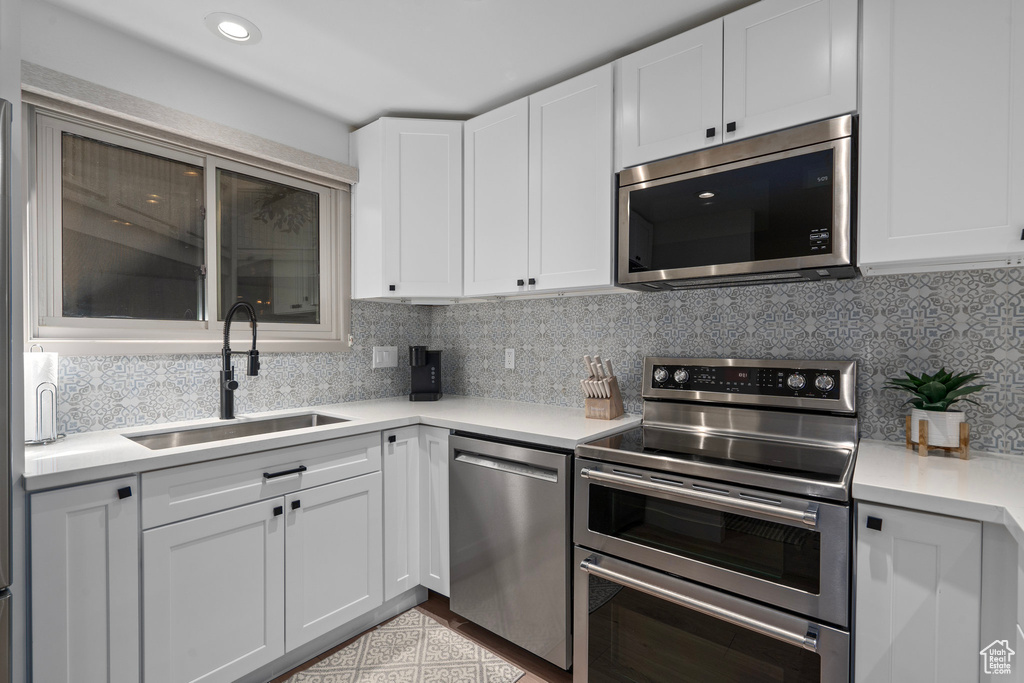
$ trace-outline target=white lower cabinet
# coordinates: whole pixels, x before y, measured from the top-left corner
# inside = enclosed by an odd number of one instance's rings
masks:
[[[31,642],[33,680],[48,683],[80,681],[115,683],[131,683],[139,680],[139,595],[138,591],[139,527],[137,478],[126,478],[32,494],[30,498],[32,635]]]
[[[375,472],[144,531],[143,536],[144,666],[146,683],[228,683],[380,606],[383,602],[382,541],[383,514],[381,473]]]
[[[229,682],[285,654],[284,576],[285,531],[282,499],[272,499],[146,531],[143,535],[144,666],[146,683]]]
[[[421,427],[419,436],[420,490],[420,558],[420,584],[446,596],[450,596],[449,557],[449,531],[448,430],[435,427]]]
[[[448,430],[435,427],[417,426],[382,432],[384,487],[384,599],[388,600],[410,589],[420,585],[447,596],[449,592],[448,481]]]
[[[867,683],[906,683],[944,681],[967,683],[980,679],[979,651],[981,596],[982,526],[979,522],[859,502],[857,509],[854,639],[855,680]]]
[[[382,462],[385,509],[384,522],[384,598],[388,600],[420,584],[420,524],[420,480],[419,427],[414,426],[382,433]]]
[[[382,525],[381,474],[374,473],[291,494],[285,497],[286,521],[285,548],[285,648],[289,651],[335,629],[381,605],[383,601],[382,568]]]

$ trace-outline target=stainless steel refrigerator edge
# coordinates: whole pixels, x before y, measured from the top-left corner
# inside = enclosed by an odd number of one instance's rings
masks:
[[[0,364],[0,374],[5,391],[0,393],[0,409],[3,415],[2,433],[0,437],[0,682],[10,680],[10,593],[8,589],[11,581],[10,569],[11,479],[10,425],[11,421],[10,400],[10,362],[10,318],[11,312],[10,287],[11,191],[11,135],[12,103],[0,99],[0,307],[0,356],[3,360]]]
[[[534,448],[454,435],[449,447],[451,575],[450,608],[456,613],[566,670],[571,665],[570,514],[571,453],[547,451]]]

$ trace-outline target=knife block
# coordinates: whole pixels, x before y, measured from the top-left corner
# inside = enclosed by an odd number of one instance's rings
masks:
[[[585,398],[585,418],[609,420],[616,418],[624,414],[624,409],[621,395],[616,376],[609,380],[610,398]]]

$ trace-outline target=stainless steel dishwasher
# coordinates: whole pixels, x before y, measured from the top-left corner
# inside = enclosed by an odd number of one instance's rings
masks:
[[[571,665],[570,514],[571,452],[544,450],[530,445],[499,442],[457,433],[450,438],[449,458],[450,504],[450,606],[452,611],[566,670]]]

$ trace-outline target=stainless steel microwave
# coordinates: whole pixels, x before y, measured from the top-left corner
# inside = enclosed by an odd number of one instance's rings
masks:
[[[854,236],[852,214],[855,176],[853,167],[855,118],[847,115],[623,170],[619,175],[617,281],[619,286],[648,291],[854,277]]]

